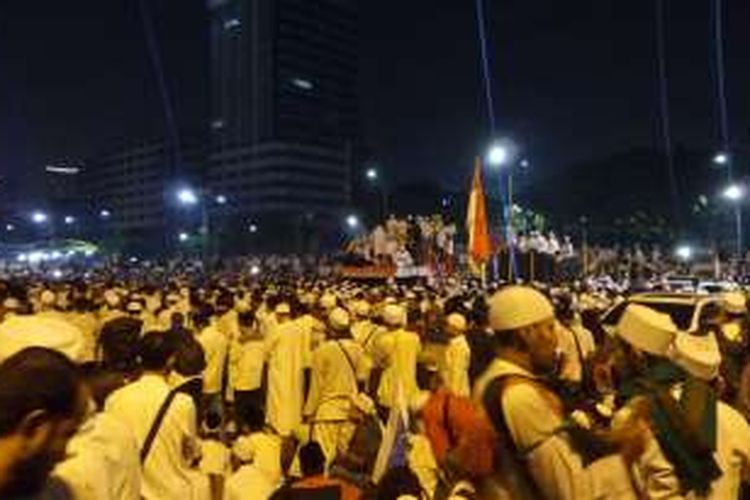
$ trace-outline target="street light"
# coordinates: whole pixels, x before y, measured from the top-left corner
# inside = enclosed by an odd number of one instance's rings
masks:
[[[745,193],[743,187],[737,184],[732,184],[725,188],[723,192],[723,196],[727,199],[734,202],[738,201],[743,198]]]
[[[178,236],[179,241],[185,243],[183,242],[187,242],[189,238],[189,234],[186,232],[180,232]]]
[[[689,261],[692,257],[693,253],[693,248],[688,245],[682,245],[677,247],[675,251],[675,255],[680,259],[685,262]]]
[[[258,231],[258,227],[256,224],[252,223],[249,226],[249,232],[254,234],[255,233]]]
[[[11,232],[15,230],[15,226],[14,225],[9,223],[10,224],[6,224],[5,228],[7,232]]]
[[[44,212],[40,211],[36,211],[32,213],[31,217],[32,221],[36,224],[43,224],[47,222],[48,220],[48,215]]]
[[[741,202],[745,195],[745,190],[743,186],[735,183],[727,186],[723,192],[723,197],[734,204],[735,214],[735,232],[736,252],[737,258],[741,258],[743,245],[742,240],[742,215]]]
[[[377,180],[378,176],[378,171],[374,168],[370,168],[366,171],[366,175],[367,179],[372,181]]]
[[[228,201],[226,196],[224,195],[217,195],[215,199],[216,203],[220,205],[225,205],[227,202]]]
[[[351,229],[356,229],[359,225],[359,220],[357,216],[352,214],[351,214],[347,216],[346,221],[347,226]]]
[[[714,157],[712,161],[717,165],[726,165],[729,161],[729,156],[727,153],[723,152],[718,152]]]
[[[497,167],[501,166],[506,163],[509,157],[509,152],[507,147],[503,145],[499,144],[493,144],[489,149],[487,153],[487,162],[492,166]]]
[[[177,193],[177,198],[180,203],[184,205],[194,205],[198,203],[198,196],[195,191],[190,188],[181,188]]]
[[[107,219],[111,217],[111,211],[107,209],[102,209],[99,213],[100,218],[105,219]]]
[[[75,223],[75,217],[69,215],[64,217],[64,223],[67,225],[71,225]]]

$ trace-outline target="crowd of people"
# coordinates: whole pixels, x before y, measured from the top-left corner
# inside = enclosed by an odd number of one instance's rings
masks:
[[[360,258],[364,262],[380,265],[392,265],[400,268],[418,266],[433,266],[448,265],[455,258],[455,239],[457,230],[455,225],[444,220],[440,214],[430,216],[409,216],[405,218],[398,218],[392,214],[383,224],[378,225],[372,230],[352,239],[347,246],[347,252]]]
[[[48,281],[29,272],[0,281],[0,498],[156,500],[317,499],[542,499],[741,498],[744,481],[750,480],[750,368],[748,307],[742,291],[723,295],[715,312],[690,332],[678,329],[671,317],[641,304],[627,304],[615,328],[604,329],[600,315],[627,297],[625,290],[583,283],[556,285],[505,283],[449,276],[438,285],[357,282],[296,272],[290,268],[271,274],[254,265],[211,274],[198,266],[144,271],[105,269]]]

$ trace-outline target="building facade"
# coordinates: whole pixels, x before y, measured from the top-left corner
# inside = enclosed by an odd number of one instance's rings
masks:
[[[271,227],[300,234],[334,227],[350,204],[351,174],[357,162],[360,132],[358,103],[357,12],[355,1],[333,0],[209,0],[211,53],[212,116],[210,121],[211,147],[207,184],[212,192],[226,193],[231,203],[221,209],[233,224],[262,219],[271,221]],[[316,245],[298,241],[283,250]]]

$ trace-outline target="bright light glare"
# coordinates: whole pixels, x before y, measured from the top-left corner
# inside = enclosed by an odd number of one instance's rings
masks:
[[[5,228],[7,232],[11,232],[15,230],[15,226],[12,224],[6,224]]]
[[[196,193],[191,189],[187,188],[183,188],[178,191],[177,196],[179,202],[185,205],[194,205],[198,203],[198,197]]]
[[[59,269],[55,269],[54,271],[53,269],[52,276],[56,279],[58,279],[62,278],[63,274],[63,272]]]
[[[260,269],[259,266],[255,265],[253,265],[250,270],[251,275],[257,275],[260,273]]]
[[[509,154],[507,148],[501,145],[494,145],[490,147],[487,156],[487,160],[490,165],[495,166],[499,166],[504,164],[508,159]]]
[[[366,173],[366,177],[370,180],[376,180],[378,177],[378,173],[376,169],[372,168],[369,168]]]
[[[313,83],[308,80],[299,78],[294,78],[293,80],[292,78],[292,83],[297,87],[301,89],[307,90],[311,90],[314,86]]]
[[[348,215],[346,219],[346,223],[348,227],[353,229],[358,227],[359,225],[359,220],[357,216],[355,215]]]
[[[37,224],[42,224],[46,222],[47,222],[48,218],[47,214],[43,212],[39,211],[36,211],[32,213],[32,221]]]
[[[66,225],[70,225],[74,223],[75,222],[75,218],[73,216],[69,216],[69,215],[64,217],[64,222]]]
[[[111,217],[111,213],[109,210],[105,209],[102,209],[99,214],[101,218],[107,219],[107,218]]]
[[[729,156],[725,153],[721,152],[715,155],[713,159],[713,162],[718,165],[723,165],[727,164],[729,160]]]
[[[734,184],[729,186],[724,190],[723,195],[726,199],[733,201],[737,201],[744,197],[744,190],[741,185]]]
[[[27,255],[23,253],[22,253],[17,256],[17,261],[19,262],[23,262],[27,261]]]
[[[528,168],[530,164],[528,160],[527,159],[523,159],[522,161],[521,159],[520,166],[523,168]]]
[[[258,226],[255,224],[250,224],[249,227],[249,232],[252,233],[256,233],[258,230]]]
[[[220,195],[216,196],[216,203],[220,205],[223,205],[227,203],[227,197],[224,195]]]
[[[675,252],[676,256],[681,259],[686,261],[690,259],[693,254],[693,250],[690,246],[686,245],[682,245],[677,248]]]
[[[178,236],[180,242],[186,242],[189,238],[189,234],[185,232],[180,232]]]

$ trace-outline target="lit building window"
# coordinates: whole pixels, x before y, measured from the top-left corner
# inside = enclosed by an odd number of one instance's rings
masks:
[[[312,82],[308,80],[300,78],[293,78],[291,81],[293,85],[301,89],[307,90],[311,90],[314,86]]]
[[[233,18],[226,20],[223,25],[225,30],[230,30],[236,28],[238,28],[241,24],[240,20],[236,18]]]

